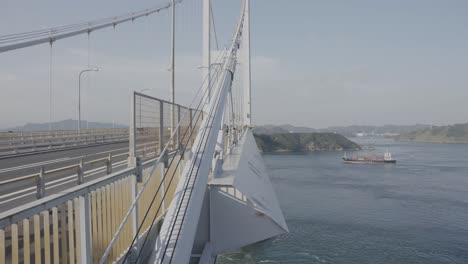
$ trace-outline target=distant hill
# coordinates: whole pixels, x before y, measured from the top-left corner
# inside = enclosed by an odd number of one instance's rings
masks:
[[[394,125],[372,126],[361,126],[357,125],[349,126],[344,126],[330,127],[325,129],[321,129],[318,131],[323,131],[334,132],[350,137],[357,135],[358,133],[366,135],[383,135],[381,136],[390,135],[395,135],[407,133],[431,127],[430,125],[420,124],[416,124],[414,125]]]
[[[354,150],[359,150],[360,146],[341,135],[333,133],[281,133],[277,134],[254,134],[258,146],[261,151],[265,153],[272,152],[298,152],[321,151],[331,151]]]
[[[395,139],[402,141],[432,142],[433,143],[468,143],[468,123],[463,124],[458,124],[446,126],[436,126],[429,128],[423,129],[400,135]]]
[[[378,135],[382,136],[389,135],[393,136],[397,135],[411,132],[422,129],[429,128],[431,125],[418,124],[414,125],[395,125],[373,126],[360,126],[356,125],[350,126],[338,126],[319,129],[310,128],[306,127],[298,127],[290,125],[270,125],[258,126],[254,129],[254,133],[259,134],[289,133],[299,133],[322,132],[328,132],[337,133],[343,135],[347,137],[353,137],[358,134],[369,135]]]
[[[258,126],[254,128],[253,132],[256,134],[267,134],[290,133],[305,133],[316,132],[316,130],[312,128],[304,127],[298,127],[286,124],[284,125],[268,125]]]
[[[23,126],[14,127],[12,128],[0,129],[0,131],[14,131],[12,132],[21,131],[25,132],[36,131],[49,131],[49,123],[28,123]],[[88,125],[86,121],[81,121],[81,128],[84,129],[88,128],[91,129],[116,128],[126,128],[127,126],[119,124],[106,123],[98,122],[89,122]],[[53,130],[78,130],[78,120],[70,119],[54,122],[52,126]]]

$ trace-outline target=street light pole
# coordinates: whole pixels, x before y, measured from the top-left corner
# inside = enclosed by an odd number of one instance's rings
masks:
[[[172,0],[172,26],[171,35],[172,39],[171,48],[171,104],[171,113],[170,118],[171,118],[170,122],[171,128],[171,136],[173,132],[175,124],[175,113],[174,109],[175,97],[175,3],[176,5],[175,0]]]
[[[80,71],[79,75],[79,79],[78,96],[78,129],[79,135],[81,132],[81,77],[83,73],[91,71],[99,71],[99,69],[97,68],[90,68]]]

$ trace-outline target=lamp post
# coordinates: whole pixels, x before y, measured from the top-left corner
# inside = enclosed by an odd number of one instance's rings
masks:
[[[81,132],[81,77],[83,73],[91,71],[99,71],[99,69],[97,68],[90,68],[80,71],[79,75],[78,100],[78,129],[79,135]]]
[[[172,103],[170,108],[171,128],[171,136],[173,132],[175,125],[175,113],[174,109],[175,99],[175,13],[176,15],[175,10],[176,6],[175,0],[172,0],[172,22],[171,35],[172,39],[171,44],[171,103]]]

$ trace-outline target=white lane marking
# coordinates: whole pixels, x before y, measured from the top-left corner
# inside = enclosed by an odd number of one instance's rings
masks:
[[[52,163],[60,162],[72,159],[73,158],[67,157],[62,158],[53,160],[46,161],[34,163],[13,167],[2,169],[1,168],[0,173],[10,172],[12,171],[29,168],[33,167],[38,166],[44,165]]]
[[[4,199],[14,195],[22,193],[27,191],[34,190],[37,188],[35,187],[30,187],[28,188],[19,190],[19,191],[14,192],[10,193],[0,196],[0,199]]]
[[[13,198],[0,202],[0,205],[13,201],[17,199],[25,197],[36,193],[37,192],[29,192],[31,193],[22,194],[24,195],[17,196]]]
[[[97,155],[101,154],[105,154],[106,153],[118,151],[128,149],[128,147],[124,147],[126,148],[115,149],[115,150],[106,151],[95,153],[88,155],[89,156]],[[82,156],[79,158],[83,157],[87,157],[85,156]]]

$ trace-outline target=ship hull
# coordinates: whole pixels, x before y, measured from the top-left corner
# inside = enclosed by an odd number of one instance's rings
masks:
[[[345,163],[354,164],[379,164],[386,163],[395,164],[396,162],[396,160],[359,160],[347,159],[343,158],[343,162]]]

